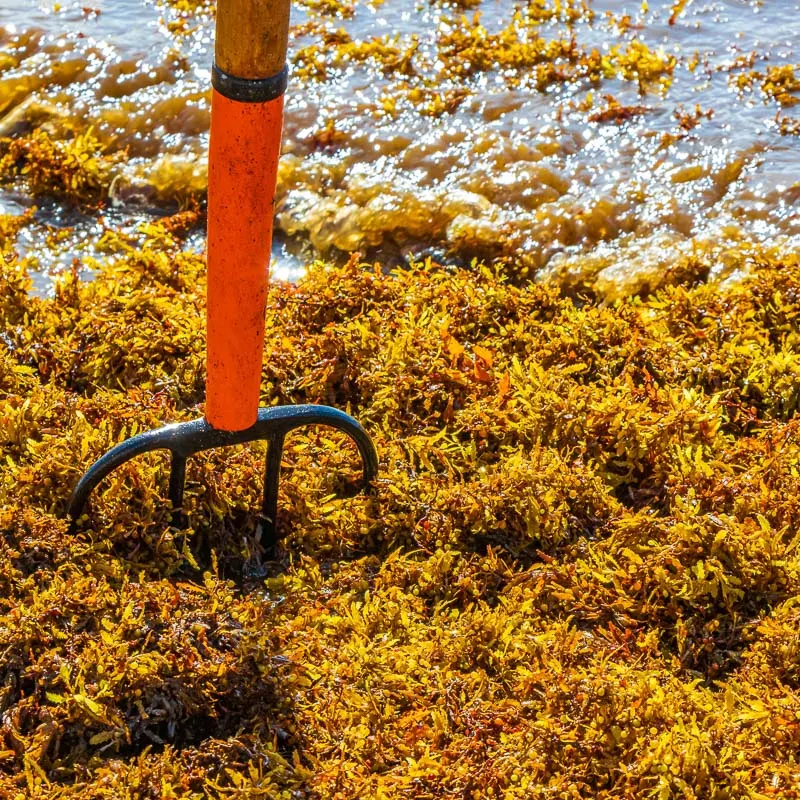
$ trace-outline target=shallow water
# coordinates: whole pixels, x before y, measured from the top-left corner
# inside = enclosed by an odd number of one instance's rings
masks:
[[[473,258],[502,261],[510,271],[575,288],[591,287],[610,296],[656,285],[677,258],[702,253],[712,277],[724,278],[741,265],[729,256],[746,242],[767,242],[795,250],[800,239],[800,134],[781,133],[781,121],[800,118],[796,86],[779,98],[762,91],[760,78],[738,87],[736,79],[749,72],[800,63],[800,3],[795,0],[690,0],[670,25],[674,2],[587,2],[595,17],[517,25],[513,41],[573,42],[577,53],[607,55],[641,41],[660,59],[676,58],[668,84],[619,74],[593,81],[578,74],[578,59],[565,54],[542,62],[572,74],[537,87],[531,79],[537,67],[518,70],[474,62],[465,50],[446,55],[451,32],[468,30],[476,10],[486,30],[471,28],[479,39],[510,28],[514,11],[553,4],[487,0],[465,11],[443,3],[353,3],[353,18],[341,19],[296,6],[284,150],[277,206],[276,276],[296,278],[306,258],[357,250],[391,264],[430,254],[445,262],[467,263]],[[138,0],[60,4],[3,0],[0,9],[3,46],[17,61],[0,72],[0,130],[14,136],[36,126],[92,126],[108,152],[128,151],[108,201],[114,223],[134,229],[138,220],[165,213],[204,191],[212,24],[209,13],[187,14],[170,5]],[[74,228],[57,249],[38,254],[42,276],[90,255],[99,227],[96,214],[80,214],[38,201],[40,224]],[[342,53],[340,28],[357,44],[378,39],[407,57],[409,67]],[[319,81],[302,49],[325,40],[318,54],[328,69]],[[0,198],[3,204],[29,205],[32,201],[18,187]],[[31,227],[22,248],[35,254],[37,231]],[[615,118],[615,103],[630,110]]]

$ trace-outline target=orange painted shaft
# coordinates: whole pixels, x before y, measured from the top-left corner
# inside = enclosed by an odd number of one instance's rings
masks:
[[[283,96],[264,103],[241,102],[227,98],[213,89],[209,156],[208,219],[207,359],[206,419],[213,427],[228,431],[244,430],[256,422],[259,403],[269,265],[272,237],[275,192],[283,122]]]

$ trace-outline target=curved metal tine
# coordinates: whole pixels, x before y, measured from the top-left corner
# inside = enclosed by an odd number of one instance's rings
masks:
[[[247,438],[261,438],[269,440],[279,433],[285,435],[296,428],[320,425],[342,431],[357,445],[363,464],[363,490],[368,492],[372,490],[372,482],[378,474],[378,456],[371,439],[361,424],[355,419],[341,410],[325,406],[309,404],[296,406],[280,406],[260,409],[258,421],[254,427],[259,429],[259,433]]]
[[[256,539],[262,546],[268,557],[275,558],[278,540],[277,523],[279,489],[282,457],[287,433],[291,430],[318,425],[326,426],[345,433],[356,445],[363,464],[363,491],[370,494],[373,490],[372,483],[378,473],[378,459],[373,443],[364,429],[355,419],[335,409],[305,406],[298,408],[298,414],[284,414],[283,419],[284,425],[282,429],[265,437],[268,443],[265,471],[261,517],[256,529]],[[309,409],[313,409],[313,418],[310,418]]]
[[[181,427],[196,427],[191,423],[184,423],[142,433],[117,445],[100,458],[85,472],[74,489],[67,508],[67,514],[71,519],[70,530],[74,531],[91,494],[104,478],[121,465],[144,453],[159,450],[172,450],[171,444],[177,433],[182,434]],[[170,482],[170,497],[177,499],[177,489],[173,490],[180,476],[180,466],[177,472],[173,471]],[[183,478],[180,482],[181,495],[183,490]]]
[[[371,484],[378,472],[378,456],[370,437],[356,420],[340,410],[324,406],[303,405],[260,408],[257,423],[245,431],[229,432],[214,429],[203,419],[174,424],[139,434],[117,445],[94,463],[81,478],[72,493],[67,511],[71,519],[70,530],[74,532],[91,493],[106,476],[120,465],[143,453],[155,450],[169,450],[172,455],[169,494],[173,509],[173,524],[179,527],[185,526],[185,517],[180,510],[184,496],[186,460],[189,455],[205,450],[264,439],[268,442],[267,462],[260,534],[267,548],[274,545],[276,534],[277,499],[281,457],[286,434],[294,429],[311,425],[321,425],[340,430],[355,442],[363,461],[363,484],[365,492],[371,491]]]
[[[274,555],[278,540],[277,531],[278,496],[281,467],[281,462],[285,440],[285,434],[281,432],[267,439],[268,445],[265,469],[261,517],[256,528],[256,540],[261,543],[266,554],[270,557]]]
[[[173,511],[172,518],[172,525],[181,529],[186,527],[186,517],[182,510],[185,486],[186,472],[186,457],[172,450],[169,489],[169,498],[171,502]]]

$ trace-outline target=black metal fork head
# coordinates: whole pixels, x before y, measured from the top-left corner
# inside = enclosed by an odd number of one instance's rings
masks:
[[[261,542],[268,551],[273,549],[277,541],[276,519],[281,460],[286,435],[294,429],[315,425],[322,425],[337,429],[348,435],[358,447],[363,466],[363,489],[368,490],[378,471],[378,457],[370,437],[357,421],[340,410],[320,405],[301,405],[261,408],[255,425],[243,431],[229,432],[215,429],[204,419],[169,425],[137,435],[117,445],[93,464],[76,485],[69,502],[68,511],[74,529],[93,490],[110,473],[122,464],[141,454],[156,450],[169,450],[172,456],[169,487],[169,496],[174,511],[173,522],[180,526],[183,521],[182,509],[188,456],[205,450],[261,440],[268,443],[262,505]]]

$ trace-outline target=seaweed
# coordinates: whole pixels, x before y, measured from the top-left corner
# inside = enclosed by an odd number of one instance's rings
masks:
[[[800,616],[800,258],[791,240],[759,244],[726,228],[712,241],[632,226],[625,210],[644,196],[600,197],[576,205],[569,175],[550,159],[561,145],[550,135],[513,143],[487,130],[462,132],[468,170],[434,188],[397,189],[390,168],[379,182],[361,179],[330,155],[357,145],[347,119],[327,117],[281,160],[277,223],[286,234],[304,234],[319,253],[442,241],[463,260],[443,265],[405,249],[402,269],[359,255],[315,261],[298,284],[275,282],[269,292],[261,403],[329,403],[357,414],[376,441],[382,466],[374,497],[345,497],[357,478],[358,456],[336,432],[299,431],[286,443],[280,501],[278,553],[267,562],[256,528],[265,449],[257,445],[201,454],[189,461],[185,528],[174,527],[167,495],[167,465],[158,453],[127,465],[100,487],[76,535],[63,517],[71,488],[84,469],[123,437],[203,413],[205,261],[188,237],[202,224],[205,175],[191,155],[136,162],[105,128],[78,132],[74,120],[19,98],[81,68],[50,66],[32,81],[5,85],[0,105],[15,108],[0,145],[0,182],[90,213],[133,192],[181,211],[126,230],[107,220],[92,252],[57,276],[45,297],[32,291],[36,258],[61,249],[62,231],[38,238],[33,253],[19,257],[17,238],[39,233],[36,210],[0,217],[0,796],[14,798],[265,798],[272,800],[561,798],[721,800],[800,797],[800,666],[797,627]],[[619,14],[607,23],[628,38],[603,53],[580,46],[570,29],[593,14],[584,2],[528,2],[499,31],[483,25],[470,0],[441,3],[437,40],[424,47],[413,37],[354,38],[330,20],[349,16],[356,3],[308,0],[309,19],[295,34],[317,38],[294,51],[296,80],[314,83],[360,65],[385,81],[375,117],[415,113],[443,120],[466,107],[487,75],[509,90],[581,86],[557,112],[592,125],[625,126],[652,112],[646,96],[666,92],[679,62],[637,39],[637,21]],[[742,54],[729,67],[733,83],[784,109],[793,105],[797,82],[791,67],[770,64],[754,72],[757,54]],[[667,175],[676,189],[696,178],[722,193],[746,168],[738,156],[726,164],[680,165]],[[714,112],[680,107],[652,149],[668,160]],[[207,0],[170,0],[170,31],[188,37],[196,15],[214,12]],[[40,33],[15,34],[0,63],[5,76],[38,50]],[[796,136],[797,122],[780,112],[774,130]],[[677,25],[689,4],[677,1],[662,20]],[[425,164],[425,142],[409,147],[408,162]],[[203,131],[205,110],[193,110],[191,123]],[[502,101],[483,120],[515,107]]]
[[[22,181],[26,190],[33,196],[48,195],[82,205],[98,204],[107,194],[113,178],[113,165],[124,159],[126,154],[118,152],[111,156],[103,155],[101,144],[91,128],[68,139],[54,139],[42,128],[37,128],[28,136],[0,140],[0,172],[5,182]]]
[[[12,254],[14,224],[8,222],[0,306],[4,332],[0,348],[0,552],[3,738],[0,786],[9,796],[52,797],[599,797],[794,797],[800,708],[795,633],[800,575],[797,551],[800,376],[800,261],[766,252],[745,254],[748,278],[733,283],[672,286],[612,305],[569,299],[546,285],[516,285],[496,266],[450,271],[427,261],[393,273],[354,258],[344,265],[316,264],[301,283],[271,286],[262,403],[330,402],[356,412],[376,439],[383,463],[376,498],[337,499],[358,461],[335,435],[313,430],[296,436],[287,446],[279,517],[283,540],[277,561],[259,565],[255,503],[263,453],[258,448],[206,454],[190,464],[186,531],[170,527],[163,462],[146,458],[123,469],[96,497],[87,531],[72,537],[61,514],[79,471],[124,435],[199,413],[202,395],[204,259],[182,249],[183,216],[146,227],[142,248],[110,239],[93,283],[64,274],[49,299],[29,296],[25,268]]]
[[[764,72],[753,70],[730,77],[730,81],[740,92],[751,91],[757,84],[765,97],[773,100],[783,107],[790,107],[800,103],[800,75],[795,75],[795,70],[800,69],[797,65],[785,64],[777,66],[770,67]]]

